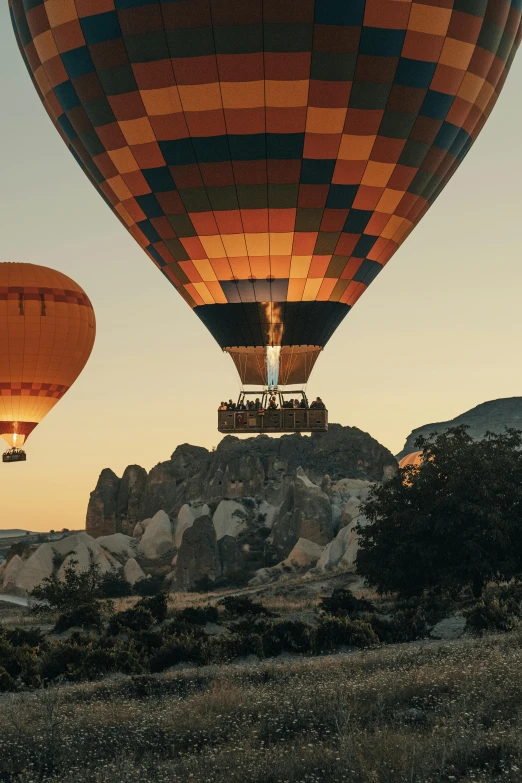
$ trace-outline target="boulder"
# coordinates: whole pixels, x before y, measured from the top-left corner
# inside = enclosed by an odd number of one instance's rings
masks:
[[[127,582],[131,585],[135,584],[142,579],[147,577],[138,563],[134,558],[129,558],[126,563],[123,570],[123,574]]]
[[[149,518],[141,521],[137,523],[133,529],[132,536],[135,538],[141,538],[151,520]]]
[[[109,536],[99,537],[96,541],[103,549],[108,551],[112,555],[126,559],[135,557],[137,550],[137,543],[135,539],[122,533],[116,533]]]
[[[47,542],[40,545],[36,551],[26,560],[16,576],[14,583],[16,587],[29,593],[45,579],[52,575],[54,568],[54,553],[52,548]]]
[[[365,526],[370,523],[363,514],[354,519],[346,526],[341,529],[333,540],[325,547],[323,552],[317,563],[316,569],[322,571],[339,566],[346,567],[353,567],[359,547],[359,536],[357,530],[358,525]]]
[[[167,514],[163,511],[158,511],[150,521],[139,543],[139,553],[144,557],[151,560],[158,559],[166,556],[173,551],[174,545],[171,522]]]
[[[459,638],[465,633],[467,621],[465,617],[458,615],[453,615],[438,622],[432,629],[430,634],[432,638],[442,640],[450,640]]]
[[[94,548],[98,551],[95,539],[89,535],[81,531],[80,533],[67,536],[64,538],[57,541],[53,541],[51,545],[53,549],[58,555],[65,556],[76,550],[76,549],[81,543],[85,544],[88,548]]]
[[[238,534],[247,527],[245,507],[239,502],[232,500],[222,500],[219,504],[213,516],[213,522],[216,533],[217,541],[226,536],[236,538]]]
[[[81,542],[74,551],[67,556],[59,568],[57,575],[60,580],[64,581],[67,568],[71,565],[74,565],[74,569],[77,573],[87,571],[93,563],[98,565],[100,576],[122,567],[115,561],[113,557],[105,553],[100,549],[98,550],[91,548],[85,543]]]
[[[9,561],[9,562],[3,565],[3,570],[0,574],[0,584],[5,588],[16,585],[16,579],[24,566],[24,562],[19,555],[15,554]]]
[[[283,563],[288,567],[292,567],[300,569],[312,567],[317,563],[324,549],[324,547],[306,539],[300,538],[286,559]]]
[[[192,526],[195,520],[201,516],[211,515],[208,505],[197,502],[185,503],[178,512],[174,533],[174,546],[179,550],[185,531]]]
[[[212,581],[218,578],[221,574],[216,534],[212,519],[208,514],[195,520],[192,526],[185,531],[178,554],[175,570],[172,580],[175,587],[180,590],[187,590],[193,587],[202,577],[207,577]]]
[[[272,532],[274,548],[284,559],[292,550],[300,537],[324,547],[333,538],[332,511],[329,498],[318,486],[311,481],[300,467],[296,473],[295,481],[290,485],[287,495],[275,519]]]

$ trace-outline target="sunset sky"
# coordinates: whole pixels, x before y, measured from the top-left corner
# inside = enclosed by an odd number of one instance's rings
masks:
[[[37,97],[16,46],[5,2],[0,7],[0,102],[3,108],[0,134],[2,239],[0,261],[27,261],[49,266],[74,278],[90,296],[97,318],[97,339],[90,361],[74,386],[27,441],[27,463],[0,466],[0,528],[42,530],[83,527],[89,496],[103,467],[111,467],[119,476],[131,462],[149,469],[167,458],[184,441],[210,448],[219,442],[216,409],[220,399],[238,396],[239,383],[231,359],[222,353],[203,325],[120,224],[80,170],[53,127]],[[330,421],[364,429],[396,454],[411,430],[425,423],[449,419],[486,400],[522,395],[522,366],[520,361],[522,268],[521,191],[522,55],[518,56],[496,107],[476,144],[437,202],[339,328],[316,365],[308,387],[309,396],[321,395],[328,405]]]

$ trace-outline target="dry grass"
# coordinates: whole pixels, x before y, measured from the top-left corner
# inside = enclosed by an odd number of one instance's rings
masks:
[[[516,783],[522,781],[522,738],[519,728],[522,715],[522,638],[516,634],[450,643],[419,643],[315,659],[284,660],[252,666],[221,666],[172,672],[156,677],[117,677],[96,683],[60,686],[39,692],[0,697],[0,780],[16,783],[35,783],[43,780],[77,783],[122,783],[133,780],[176,783],[370,783],[482,783],[500,780]]]

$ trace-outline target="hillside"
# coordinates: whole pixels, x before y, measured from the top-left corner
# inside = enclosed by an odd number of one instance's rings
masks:
[[[413,430],[407,438],[404,446],[400,453],[395,456],[398,460],[415,450],[415,440],[420,436],[427,436],[433,433],[440,433],[452,427],[464,424],[469,427],[468,433],[474,438],[480,439],[488,432],[502,433],[506,428],[522,429],[522,397],[513,397],[494,400],[485,402],[448,421],[426,424]]]

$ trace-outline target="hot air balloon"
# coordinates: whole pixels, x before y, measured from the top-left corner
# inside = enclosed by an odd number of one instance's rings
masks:
[[[26,457],[22,447],[33,430],[69,389],[81,372],[90,355],[95,337],[95,319],[92,305],[81,287],[64,274],[48,268],[27,263],[0,263],[0,434],[10,447],[3,457],[4,462],[25,461]]]
[[[409,466],[416,467],[420,466],[423,461],[423,456],[424,452],[419,450],[420,451],[415,451],[404,456],[399,462],[399,468],[404,468]]]
[[[42,102],[69,149],[115,214],[233,359],[243,384],[304,384],[331,335],[432,204],[467,153],[497,100],[520,40],[520,0],[178,0],[8,0],[19,46]]]

